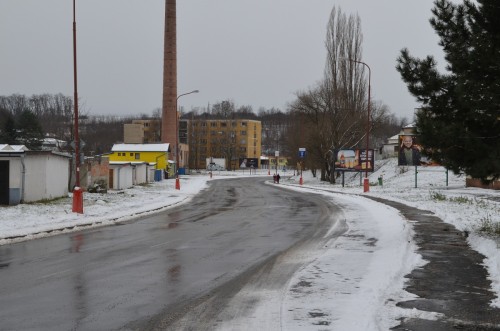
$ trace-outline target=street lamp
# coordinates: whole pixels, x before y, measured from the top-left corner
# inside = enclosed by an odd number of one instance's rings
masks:
[[[369,66],[364,62],[356,60],[350,59],[348,59],[349,61],[366,66],[368,69],[369,75],[368,98],[368,108],[366,136],[366,154],[365,159],[366,163],[366,167],[364,183],[364,192],[368,192],[369,190],[368,168],[369,158],[369,139],[370,125],[371,95],[371,70]]]
[[[176,160],[176,178],[175,189],[180,190],[179,169],[179,141],[178,143],[179,137],[179,125],[178,106],[178,102],[179,98],[186,95],[195,93],[199,93],[199,90],[193,90],[193,91],[178,95],[176,99],[175,110],[176,108],[176,142],[175,146]]]

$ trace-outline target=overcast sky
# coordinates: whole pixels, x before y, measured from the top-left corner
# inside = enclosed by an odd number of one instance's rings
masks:
[[[261,107],[286,109],[288,103],[294,100],[296,92],[309,88],[322,78],[326,57],[325,44],[326,28],[332,7],[339,6],[343,12],[360,15],[364,37],[363,59],[371,68],[372,99],[384,102],[395,115],[412,118],[414,110],[418,106],[395,70],[396,60],[402,47],[408,47],[413,54],[422,57],[431,53],[443,64],[437,36],[428,23],[433,5],[431,0],[179,0],[177,5],[178,95],[198,88],[200,93],[182,97],[178,102],[187,110],[230,99],[237,105],[251,105],[256,112]],[[78,93],[85,110],[94,115],[115,115],[150,114],[156,108],[161,107],[162,89],[164,15],[165,0],[77,0]],[[73,96],[72,22],[72,0],[0,0],[0,95],[21,94],[61,93]]]

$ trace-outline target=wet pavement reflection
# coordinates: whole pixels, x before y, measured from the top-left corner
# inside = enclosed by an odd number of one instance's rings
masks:
[[[0,313],[1,329],[12,330],[32,329],[41,330],[106,330],[122,328],[129,323],[136,323],[175,306],[181,300],[202,295],[270,256],[286,249],[315,230],[315,226],[329,211],[317,196],[308,196],[263,184],[263,178],[212,181],[211,185],[189,203],[163,213],[115,226],[92,229],[87,231],[29,241],[0,247]]]

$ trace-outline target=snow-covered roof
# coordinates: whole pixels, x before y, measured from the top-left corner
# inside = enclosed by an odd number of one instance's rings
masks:
[[[29,149],[24,145],[9,145],[16,151],[28,151]]]
[[[24,145],[14,145],[4,144],[0,144],[0,152],[22,152],[30,150]]]
[[[142,161],[112,161],[108,163],[111,165],[134,165],[149,164],[148,162]]]
[[[164,143],[162,144],[117,144],[113,145],[112,150],[114,152],[169,152],[170,150],[170,144],[168,143]]]

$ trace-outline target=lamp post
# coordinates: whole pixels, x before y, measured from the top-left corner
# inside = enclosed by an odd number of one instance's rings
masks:
[[[179,141],[178,143],[179,137],[179,125],[178,106],[178,102],[179,98],[186,95],[195,93],[199,93],[199,90],[193,90],[193,91],[178,95],[176,99],[176,105],[175,103],[176,111],[176,142],[175,147],[176,161],[176,176],[175,189],[180,190],[179,169]]]
[[[365,158],[366,163],[366,167],[364,183],[364,192],[368,192],[369,190],[368,168],[369,156],[369,138],[370,126],[371,98],[371,70],[369,66],[364,62],[356,60],[350,59],[349,60],[349,61],[366,66],[368,69],[369,75],[368,84],[369,82],[368,89],[368,106],[367,110],[368,114],[367,117],[366,140],[366,160]]]
[[[82,191],[80,187],[80,144],[78,122],[78,104],[77,81],[77,63],[76,40],[76,17],[75,0],[73,0],[73,52],[74,86],[74,126],[75,160],[75,187],[73,191],[73,200],[72,211],[78,213],[83,214],[83,195]]]

